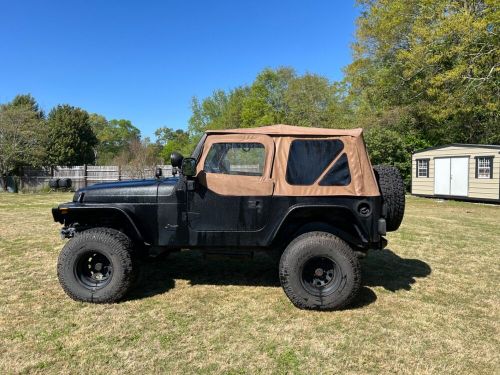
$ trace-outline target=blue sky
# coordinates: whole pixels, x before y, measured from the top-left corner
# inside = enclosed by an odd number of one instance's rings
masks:
[[[355,20],[359,12],[352,1],[317,0],[313,1],[179,1],[100,1],[96,0],[52,1],[0,1],[0,103],[10,101],[17,93],[31,93],[47,112],[56,104],[67,103],[112,118],[130,119],[142,132],[144,136],[152,136],[156,128],[163,126],[185,129],[190,115],[190,101],[193,96],[206,97],[218,88],[227,89],[252,82],[257,73],[267,67],[291,66],[300,73],[311,72],[320,74],[334,80],[342,78],[342,68],[351,61],[350,43],[354,40]]]

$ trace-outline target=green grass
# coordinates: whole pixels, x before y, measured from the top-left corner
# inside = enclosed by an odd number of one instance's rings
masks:
[[[148,265],[143,271],[138,283],[124,302],[112,305],[95,305],[74,302],[67,297],[59,286],[56,275],[57,256],[64,243],[59,237],[59,225],[51,221],[50,208],[60,202],[70,200],[71,194],[0,194],[0,270],[2,278],[0,289],[0,373],[157,373],[291,374],[348,373],[498,373],[500,366],[499,348],[500,296],[499,290],[500,210],[498,206],[409,198],[405,220],[400,230],[389,235],[389,249],[371,252],[363,262],[363,288],[353,308],[338,312],[320,312],[302,311],[293,307],[280,288],[276,270],[265,255],[248,262],[205,260],[199,253],[185,251]]]

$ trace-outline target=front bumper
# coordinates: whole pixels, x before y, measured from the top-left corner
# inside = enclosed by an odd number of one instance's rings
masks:
[[[60,207],[55,207],[57,208],[52,208],[52,215],[55,222],[60,222],[58,223],[64,224],[64,216],[65,210],[61,210]]]

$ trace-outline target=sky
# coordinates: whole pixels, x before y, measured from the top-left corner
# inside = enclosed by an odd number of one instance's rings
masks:
[[[154,130],[163,126],[186,129],[191,112],[190,105],[192,97],[205,98],[218,88],[226,90],[245,84],[250,84],[262,69],[289,66],[301,74],[307,72],[319,74],[334,80],[342,79],[342,70],[351,60],[350,44],[354,41],[355,20],[359,13],[353,1],[316,0],[312,1],[279,1],[275,0],[233,1],[170,1],[101,1],[97,0],[47,1],[28,0],[20,1],[0,0],[0,103],[8,102],[18,93],[31,93],[47,112],[56,104],[69,104],[109,118],[128,119],[146,136],[154,137]]]

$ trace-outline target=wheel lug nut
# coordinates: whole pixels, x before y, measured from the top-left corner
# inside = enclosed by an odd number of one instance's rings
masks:
[[[317,268],[315,271],[315,276],[321,277],[322,276],[324,272],[322,268]]]

